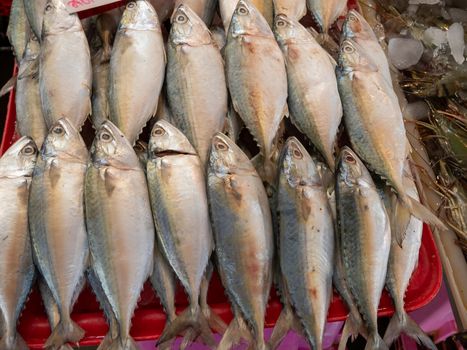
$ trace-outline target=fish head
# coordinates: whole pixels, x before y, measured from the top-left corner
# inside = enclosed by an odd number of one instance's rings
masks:
[[[80,160],[85,163],[88,155],[86,146],[79,132],[67,118],[62,118],[55,122],[49,130],[42,147],[41,152],[42,157],[46,158],[51,157],[55,157],[59,155]]]
[[[279,14],[275,16],[274,25],[274,33],[277,41],[282,44],[286,44],[288,42],[303,42],[310,41],[311,36],[307,29],[300,24],[297,20],[288,17],[284,14]]]
[[[285,179],[290,186],[294,187],[302,185],[321,184],[321,179],[316,166],[312,158],[300,141],[294,137],[291,137],[287,139],[280,158],[280,176]]]
[[[366,72],[376,72],[379,70],[376,66],[364,53],[362,48],[354,41],[350,39],[345,39],[341,44],[339,51],[338,64],[338,70],[344,74],[353,72],[357,71]]]
[[[0,159],[0,177],[5,176],[12,177],[31,176],[36,162],[38,151],[35,143],[31,137],[23,136],[10,147],[3,155]]]
[[[343,184],[349,188],[357,186],[363,182],[368,183],[373,183],[371,176],[363,163],[356,154],[348,147],[344,147],[341,151],[339,156],[337,160],[337,184]]]
[[[64,1],[60,0],[47,0],[44,10],[43,22],[42,27],[42,36],[49,34],[55,34],[68,31],[82,30],[82,26],[80,21],[76,13],[70,14],[67,9]]]
[[[212,40],[211,34],[204,22],[190,7],[182,3],[177,8],[174,12],[171,19],[172,26],[170,34],[170,42],[175,45],[181,45],[186,44],[192,46],[197,46],[210,44]]]
[[[159,20],[156,12],[150,3],[145,0],[133,0],[128,2],[121,18],[118,30],[120,31],[133,30],[161,30]]]
[[[210,157],[209,160],[209,171],[221,176],[235,173],[248,172],[254,173],[256,172],[251,162],[242,150],[227,136],[221,133],[216,133],[212,140]]]
[[[155,158],[170,154],[185,154],[196,155],[197,153],[185,135],[178,129],[165,120],[159,120],[154,126],[151,132],[150,140],[148,148],[148,155],[149,159],[155,159]]]
[[[121,169],[130,169],[141,168],[139,159],[130,143],[121,131],[110,121],[108,120],[101,124],[96,135],[91,148],[91,159],[95,166],[112,166]]]
[[[234,38],[244,35],[257,36],[266,36],[273,37],[273,34],[266,20],[254,5],[248,0],[240,0],[235,9],[231,22],[228,35]]]
[[[377,40],[374,32],[371,27],[362,15],[358,11],[354,10],[350,10],[347,15],[343,25],[343,33],[345,38],[350,38],[359,37],[365,39],[372,39]]]

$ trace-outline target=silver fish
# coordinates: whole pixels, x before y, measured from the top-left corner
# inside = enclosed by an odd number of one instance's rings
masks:
[[[288,114],[287,109],[287,75],[283,55],[266,20],[248,0],[240,0],[235,10],[232,20],[225,49],[226,63],[226,71],[229,88],[234,108],[240,116],[260,147],[261,154],[264,158],[264,171],[267,181],[272,183],[275,173],[273,157],[274,151],[274,141],[283,117]],[[271,72],[274,72],[274,79],[271,79]]]
[[[22,136],[31,136],[39,149],[41,147],[47,133],[47,128],[42,111],[39,84],[39,66],[40,44],[32,32],[24,54],[20,62],[16,86],[15,104],[16,106],[16,124],[17,132]]]
[[[23,0],[13,0],[10,13],[9,22],[7,29],[7,35],[9,40],[13,47],[13,51],[17,62],[21,60],[24,52],[26,48],[26,45],[29,39],[30,31],[31,30],[29,24],[26,14]]]
[[[393,299],[396,312],[389,324],[383,339],[389,347],[402,331],[414,339],[418,343],[429,349],[436,350],[437,348],[433,342],[404,310],[404,297],[412,275],[417,265],[421,244],[423,229],[423,222],[411,215],[408,226],[404,224],[406,228],[405,237],[402,243],[398,242],[397,237],[393,235],[391,241],[391,246],[386,283],[389,291]],[[407,190],[408,195],[417,200],[419,200],[417,188],[410,173],[410,168],[406,166],[403,181],[404,186]],[[389,211],[391,215],[397,215],[399,211],[393,209]],[[401,206],[399,203],[395,202],[395,206]],[[399,210],[408,210],[405,208],[399,208]],[[399,216],[394,219],[399,221]],[[401,218],[405,218],[402,214]]]
[[[278,193],[278,210],[280,237],[280,262],[282,274],[285,281],[292,305],[302,325],[305,337],[313,349],[322,349],[324,332],[332,291],[332,280],[334,264],[334,228],[333,219],[327,196],[326,190],[314,162],[309,154],[296,138],[292,137],[287,140],[279,162],[280,170]]]
[[[321,29],[321,32],[326,33],[331,25],[337,20],[340,15],[344,14],[347,6],[347,0],[307,0],[308,8],[314,17]]]
[[[33,140],[28,137],[22,137],[8,149],[0,159],[0,200],[2,204],[0,208],[0,218],[2,225],[0,232],[0,279],[0,318],[2,322],[0,333],[0,350],[28,350],[27,345],[17,332],[16,328],[18,320],[31,288],[35,273],[29,237],[28,220],[28,200],[31,178],[36,160],[37,150]]]
[[[84,178],[88,153],[86,147],[80,135],[71,122],[64,118],[55,123],[50,130],[44,142],[35,168],[31,185],[29,203],[29,221],[34,259],[37,267],[41,274],[57,305],[61,321],[55,326],[44,347],[57,348],[69,342],[77,342],[84,336],[84,332],[70,317],[73,305],[83,286],[85,269],[87,265],[89,252],[84,214]]]
[[[311,141],[321,153],[329,166],[333,171],[335,167],[334,150],[336,144],[338,129],[342,118],[343,112],[335,75],[335,62],[329,55],[316,41],[306,28],[297,21],[282,15],[277,15],[275,21],[275,34],[284,55],[286,64],[288,84],[288,104],[292,121]]]
[[[44,12],[47,0],[24,0],[24,5],[25,11],[31,28],[35,36],[41,41],[41,37],[43,21]]]
[[[396,95],[391,85],[359,45],[350,39],[345,39],[341,45],[339,56],[339,64],[336,70],[338,81],[338,86],[344,110],[344,120],[353,148],[365,163],[394,189],[401,203],[408,208],[411,214],[428,223],[435,225],[439,228],[446,229],[445,225],[432,213],[426,208],[407,194],[402,182],[404,163],[410,151],[410,149],[400,106]]]
[[[158,341],[161,344],[183,332],[186,328],[191,327],[199,334],[209,346],[214,344],[207,320],[201,310],[199,302],[201,282],[213,249],[213,245],[204,175],[204,168],[196,152],[182,132],[177,129],[166,121],[161,120],[156,123],[151,133],[148,153],[147,172],[149,190],[155,224],[161,249],[184,288],[188,296],[190,305],[184,312],[168,325],[165,332]]]
[[[344,267],[345,280],[362,316],[368,339],[365,349],[389,349],[378,334],[377,321],[378,306],[385,283],[390,248],[391,232],[388,215],[370,174],[361,161],[351,149],[344,146],[338,159],[336,185],[336,196],[337,218],[340,241],[340,252]]]
[[[271,215],[267,195],[261,180],[251,162],[238,146],[228,137],[219,133],[213,139],[208,174],[208,190],[218,264],[220,275],[233,309],[235,318],[230,324],[217,349],[229,349],[242,338],[248,340],[254,349],[266,349],[263,334],[265,313],[272,281],[272,263],[274,247]]]
[[[211,23],[217,8],[217,0],[177,0],[175,7],[176,9],[182,4],[188,7],[193,10],[202,21],[209,27]]]
[[[299,20],[306,15],[307,11],[307,7],[306,0],[273,0],[274,6],[274,13],[277,15],[282,14],[290,18],[294,19],[298,21]]]
[[[62,0],[48,0],[45,8],[42,32],[39,78],[40,93],[43,112],[48,129],[58,120],[65,117],[73,124],[75,128],[80,129],[91,111],[92,70],[89,46],[77,14],[69,14]]]
[[[132,317],[144,283],[152,272],[155,234],[145,175],[138,158],[129,142],[115,125],[109,121],[105,121],[98,131],[91,149],[91,159],[86,173],[85,192],[86,219],[91,256],[92,268],[115,317],[115,323],[111,323],[108,336],[109,342],[98,349],[133,350],[139,349],[129,334]],[[138,199],[135,203],[134,198]]]
[[[238,2],[237,0],[219,0],[219,5],[220,13],[224,26],[225,31],[228,32],[230,26],[231,20],[237,6]],[[250,0],[251,4],[259,11],[266,20],[270,26],[272,26],[273,20],[274,5],[273,0]]]
[[[207,164],[212,136],[222,130],[227,112],[227,89],[224,72],[224,66],[221,54],[204,22],[187,6],[182,4],[176,10],[172,19],[172,27],[169,39],[168,48],[167,81],[166,79],[168,103],[173,114],[172,123],[185,134],[198,153],[203,164]]]
[[[347,15],[343,25],[343,35],[345,38],[349,38],[356,42],[370,58],[372,63],[376,65],[381,74],[383,74],[389,84],[392,86],[392,80],[388,60],[386,54],[381,46],[377,37],[371,27],[362,15],[355,10],[351,10]]]
[[[124,134],[132,145],[133,144],[150,118],[156,114],[159,95],[163,84],[165,71],[165,51],[161,29],[155,9],[145,0],[131,1],[127,4],[120,23],[113,46],[110,64],[110,88],[109,92],[110,106],[110,119]]]

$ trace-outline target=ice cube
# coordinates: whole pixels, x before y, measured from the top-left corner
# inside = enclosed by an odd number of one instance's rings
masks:
[[[389,60],[397,69],[402,70],[406,69],[418,63],[423,54],[424,48],[423,44],[419,40],[408,38],[391,38],[389,41],[388,52]]]
[[[418,101],[410,103],[409,103],[406,107],[404,111],[404,117],[410,120],[423,120],[428,118],[430,113],[430,109],[428,105],[425,101]]]
[[[447,43],[447,32],[440,29],[440,28],[435,27],[431,27],[427,29],[426,29],[423,34],[423,39],[427,44],[436,46],[437,47],[442,46],[442,45]]]
[[[451,49],[451,53],[455,60],[458,64],[462,64],[465,60],[464,55],[465,44],[464,39],[464,31],[463,27],[461,23],[453,23],[449,28],[447,35],[448,42]]]

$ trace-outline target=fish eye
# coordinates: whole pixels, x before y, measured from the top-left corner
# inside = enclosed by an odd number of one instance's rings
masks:
[[[355,15],[351,14],[350,16],[349,14],[349,20],[355,22],[357,21],[357,17]]]
[[[157,128],[153,131],[153,135],[156,136],[162,136],[166,133],[165,130],[159,127]]]
[[[228,148],[228,146],[222,142],[219,142],[215,144],[215,148],[220,151],[226,151]]]
[[[347,163],[355,164],[356,162],[355,158],[351,155],[352,154],[347,153],[344,158]]]
[[[50,4],[49,4],[45,7],[45,11],[49,11],[52,10],[53,6]]]
[[[58,135],[62,135],[64,133],[64,129],[60,126],[56,126],[53,130],[53,133]]]
[[[243,5],[238,8],[238,13],[241,15],[247,15],[249,13],[248,9],[244,6]]]
[[[351,45],[347,44],[348,45],[345,45],[343,49],[344,49],[344,52],[349,53],[353,53],[355,51],[353,47]]]
[[[25,147],[24,147],[22,151],[23,154],[27,155],[31,155],[35,153],[35,148],[29,145]]]
[[[32,35],[31,40],[35,42],[39,41],[38,40],[38,38],[34,35]]]
[[[129,4],[128,2],[127,8],[132,9],[130,8],[134,8],[136,4],[134,3],[136,2],[130,2]]]
[[[287,24],[286,23],[284,20],[280,19],[276,22],[276,25],[279,27],[283,27]]]
[[[176,22],[182,24],[186,23],[188,20],[187,16],[184,14],[178,14],[176,17]]]
[[[298,159],[302,159],[303,158],[303,154],[302,153],[299,149],[295,148],[294,148],[292,153],[294,157],[294,158]]]
[[[111,135],[110,134],[106,132],[102,132],[100,136],[100,139],[103,141],[108,141],[112,139]]]

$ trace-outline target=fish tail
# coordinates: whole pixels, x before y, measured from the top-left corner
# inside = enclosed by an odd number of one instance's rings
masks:
[[[0,349],[5,350],[29,350],[29,348],[23,338],[17,333],[12,337],[6,335],[2,338],[0,340]]]
[[[408,314],[404,312],[402,316],[395,314],[391,319],[385,334],[384,337],[384,341],[389,347],[400,335],[400,333],[404,333],[413,339],[419,344],[429,349],[436,350],[437,348],[433,342],[416,323],[413,319],[410,318]]]
[[[345,350],[349,336],[353,340],[361,333],[364,337],[367,333],[364,331],[362,321],[360,315],[358,315],[358,318],[350,313],[344,325],[342,332],[341,338],[340,338],[338,350]]]
[[[236,317],[232,320],[223,336],[216,350],[229,350],[243,339],[248,340],[250,343],[252,339],[252,335],[241,318]]]
[[[294,316],[290,306],[286,305],[288,306],[284,306],[281,312],[273,330],[270,340],[268,342],[269,348],[272,350],[276,349],[280,345],[282,341],[289,331],[293,328],[294,324]]]
[[[365,350],[389,350],[389,348],[378,333],[376,331],[373,335],[368,338],[367,343],[365,347]]]
[[[400,203],[407,208],[413,216],[426,223],[434,226],[439,229],[443,231],[447,231],[448,229],[446,225],[434,214],[426,207],[419,202],[408,195],[404,194],[405,195],[399,196]]]
[[[115,339],[107,339],[107,341],[99,346],[97,350],[139,350],[139,348],[135,341],[129,336],[127,336],[127,337],[123,339],[119,337]]]
[[[68,317],[66,318],[61,317],[61,320],[53,330],[52,333],[47,340],[45,344],[46,349],[50,348],[55,349],[67,343],[77,343],[83,338],[85,333],[84,330]]]
[[[177,317],[164,331],[157,343],[159,345],[171,340],[189,328],[193,329],[195,340],[198,334],[205,344],[214,348],[215,342],[208,321],[198,305],[195,307],[190,307]]]

